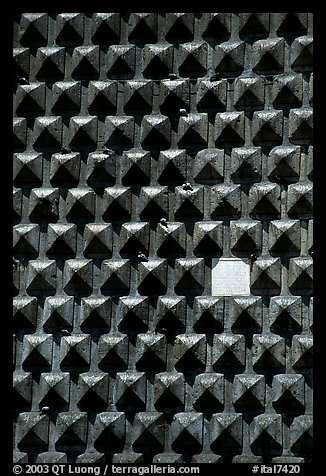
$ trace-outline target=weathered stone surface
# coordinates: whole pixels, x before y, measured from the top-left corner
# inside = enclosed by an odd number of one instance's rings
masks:
[[[46,13],[17,13],[14,18],[13,256],[14,462],[35,464],[94,463],[251,463],[299,464],[312,461],[312,362],[313,166],[312,13]],[[212,296],[212,262],[222,258],[242,260],[250,274],[250,286],[244,295]],[[230,278],[225,289],[235,288]]]

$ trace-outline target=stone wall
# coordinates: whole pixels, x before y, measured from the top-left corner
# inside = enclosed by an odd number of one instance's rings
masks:
[[[311,461],[312,425],[312,14],[303,13],[162,13],[64,13],[60,14],[24,13],[15,17],[14,28],[14,259],[14,356],[15,420],[14,461],[19,462],[276,462]],[[212,259],[235,257],[250,265],[250,296],[212,296]]]

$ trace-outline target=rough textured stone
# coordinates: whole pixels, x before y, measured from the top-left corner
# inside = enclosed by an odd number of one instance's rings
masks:
[[[312,461],[312,264],[313,260],[312,215],[313,200],[312,119],[312,13],[81,13],[20,13],[14,18],[14,132],[13,151],[14,217],[13,228],[14,432],[13,460],[17,463],[205,463],[264,463],[295,464]],[[250,296],[211,296],[212,259],[236,257],[250,264]]]

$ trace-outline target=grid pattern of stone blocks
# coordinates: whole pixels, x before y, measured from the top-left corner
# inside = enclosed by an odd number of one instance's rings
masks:
[[[312,15],[307,13],[64,13],[58,14],[22,13],[14,21],[14,274],[14,461],[19,462],[264,462],[310,462],[312,447],[312,109]],[[247,297],[213,297],[211,291],[211,259],[232,256],[251,261],[251,294]]]

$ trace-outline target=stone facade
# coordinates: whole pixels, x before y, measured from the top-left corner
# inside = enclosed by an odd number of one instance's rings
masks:
[[[128,13],[64,13],[60,14],[24,13],[14,19],[15,86],[14,91],[14,356],[15,462],[211,462],[310,462],[312,451],[312,260],[312,14],[303,13]],[[212,258],[238,257],[250,264],[250,296],[211,296]]]

